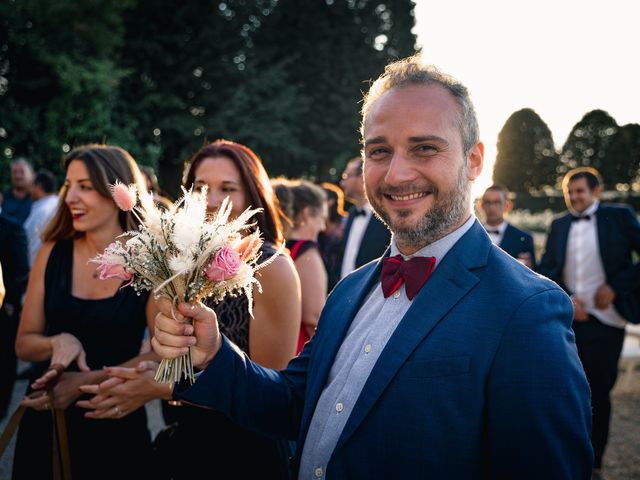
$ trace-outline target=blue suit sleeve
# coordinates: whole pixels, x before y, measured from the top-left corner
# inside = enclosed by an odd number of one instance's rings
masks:
[[[298,432],[303,408],[308,354],[312,341],[308,343],[302,353],[291,361],[285,372],[265,368],[251,361],[251,359],[223,335],[223,343],[220,350],[205,370],[199,374],[194,384],[190,386],[179,384],[174,388],[174,397],[186,402],[220,411],[244,428],[276,438],[296,439]]]
[[[544,478],[589,479],[593,460],[590,433],[591,426],[590,391],[579,359],[571,326],[573,311],[569,298],[560,290],[552,289],[534,295],[520,305],[513,317],[498,350],[487,386],[488,435],[491,478],[539,479]]]

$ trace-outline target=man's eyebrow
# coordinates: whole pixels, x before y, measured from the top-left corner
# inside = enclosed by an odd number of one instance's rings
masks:
[[[419,136],[409,137],[409,142],[412,143],[418,143],[427,141],[428,142],[435,142],[439,143],[448,144],[449,142],[445,139],[436,135],[427,135],[423,136]]]
[[[408,139],[410,143],[431,142],[435,142],[445,144],[450,143],[445,139],[436,135],[426,135],[422,136],[413,136]],[[383,136],[379,136],[364,140],[364,145],[378,144],[386,142],[386,137]]]

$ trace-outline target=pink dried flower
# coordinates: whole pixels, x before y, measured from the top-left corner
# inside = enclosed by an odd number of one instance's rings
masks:
[[[137,190],[135,185],[125,185],[118,181],[111,187],[111,194],[117,206],[124,211],[131,211],[135,207],[137,199]]]
[[[123,265],[117,264],[109,264],[103,263],[98,266],[99,276],[100,280],[104,280],[112,278],[118,278],[122,280],[127,281],[132,280],[133,275],[127,271]]]
[[[231,247],[225,245],[215,254],[213,259],[209,265],[205,269],[205,274],[209,280],[216,281],[223,281],[232,277],[237,273],[242,263],[242,261],[239,253]]]
[[[235,250],[237,251],[243,261],[245,261],[252,255],[254,251],[260,248],[263,242],[258,236],[254,235],[248,235],[240,240],[237,244],[234,245]]]

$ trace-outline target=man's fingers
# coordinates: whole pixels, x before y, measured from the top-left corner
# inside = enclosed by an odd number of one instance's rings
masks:
[[[214,311],[203,304],[199,302],[194,303],[179,303],[178,308],[179,312],[185,316],[191,317],[195,321],[200,321],[208,323],[212,323],[216,321],[216,316]]]
[[[162,343],[158,340],[157,336],[154,336],[151,340],[151,344],[154,351],[160,356],[167,359],[179,357],[183,355],[188,354],[190,348],[186,347],[181,347],[167,346]]]
[[[183,322],[184,320],[183,316],[180,314],[173,304],[173,302],[166,297],[162,296],[156,298],[156,304],[161,313],[167,317],[174,319],[179,322]]]

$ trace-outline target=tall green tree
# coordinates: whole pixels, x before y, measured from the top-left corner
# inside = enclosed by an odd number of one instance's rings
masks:
[[[632,190],[635,182],[637,190],[640,190],[640,185],[637,185],[640,180],[640,124],[628,124],[619,128],[612,140],[608,148],[603,175],[607,177],[611,186],[627,191]]]
[[[546,124],[534,110],[526,108],[513,113],[505,123],[498,136],[496,161],[494,165],[493,180],[505,186],[510,190],[516,192],[524,192],[539,191],[547,187],[554,187],[557,177],[558,155],[555,149],[551,132]]]
[[[561,173],[565,174],[568,170],[581,166],[590,166],[599,170],[603,177],[606,189],[615,183],[615,166],[607,160],[609,148],[619,128],[615,120],[604,110],[597,109],[586,113],[583,117],[572,129],[562,149],[561,158]]]
[[[1,33],[0,42],[0,63],[2,67],[0,95],[0,109],[3,113],[0,122],[0,153],[5,163],[13,157],[25,156],[38,166],[45,165],[60,171],[59,160],[65,149],[78,143],[101,141],[108,137],[119,141],[129,137],[126,130],[114,123],[113,110],[117,99],[119,83],[126,72],[118,66],[115,54],[123,40],[122,11],[131,3],[127,0],[112,2],[107,9],[99,0],[63,0],[52,2],[42,0],[2,1],[0,8]]]
[[[327,181],[343,168],[345,160],[359,153],[359,110],[361,106],[362,92],[368,89],[369,81],[379,75],[388,61],[414,53],[415,49],[413,2],[406,0],[383,1],[327,0],[280,0],[272,13],[265,18],[263,27],[256,32],[248,61],[261,70],[270,65],[285,61],[286,84],[295,86],[298,95],[293,100],[300,108],[296,127],[288,141],[295,145],[301,145],[304,149],[266,148],[264,155],[273,160],[269,166],[271,174],[306,175]]]

